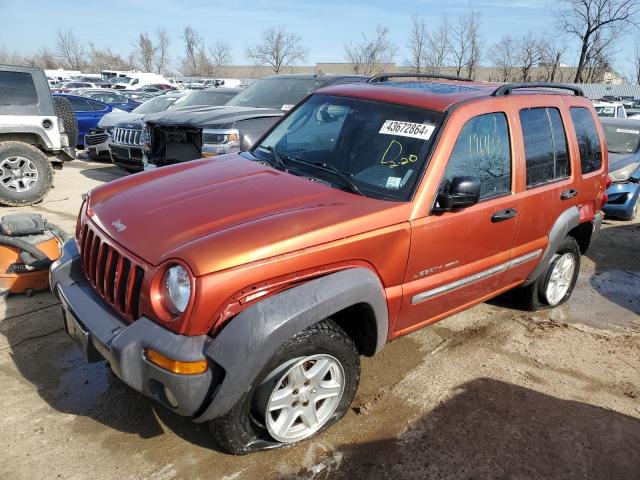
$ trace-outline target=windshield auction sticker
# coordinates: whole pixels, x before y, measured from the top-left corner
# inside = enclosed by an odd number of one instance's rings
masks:
[[[400,136],[420,139],[425,140],[429,140],[435,129],[435,125],[414,123],[392,120],[386,120],[379,131],[380,134]]]
[[[620,128],[615,130],[617,131],[615,132],[619,133],[632,134],[636,135],[640,135],[640,130],[636,130],[624,129]]]

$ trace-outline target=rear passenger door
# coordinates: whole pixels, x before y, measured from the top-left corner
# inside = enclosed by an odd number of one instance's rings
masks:
[[[469,111],[469,119],[459,119],[463,123],[450,152],[440,182],[441,189],[456,176],[478,176],[482,182],[480,203],[465,209],[432,215],[412,221],[411,244],[404,285],[401,311],[395,329],[397,333],[402,334],[455,312],[499,290],[510,258],[510,251],[518,223],[519,198],[513,191],[513,152],[509,124],[506,113],[496,112],[473,116]],[[456,132],[448,133],[455,137]]]
[[[522,133],[522,152],[524,153],[525,173],[520,214],[520,220],[514,244],[513,259],[527,259],[521,262],[515,262],[506,274],[505,283],[511,284],[525,280],[547,247],[549,234],[553,226],[562,213],[577,204],[578,186],[577,178],[572,165],[566,125],[571,123],[560,100],[549,100],[548,106],[522,106],[518,113],[519,127]],[[520,102],[526,103],[526,99]]]

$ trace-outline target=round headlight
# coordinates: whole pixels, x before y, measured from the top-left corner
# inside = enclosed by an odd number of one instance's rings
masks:
[[[172,313],[178,315],[184,312],[189,302],[191,294],[191,282],[189,274],[183,266],[179,265],[174,265],[165,272],[163,280],[164,294],[167,307]]]

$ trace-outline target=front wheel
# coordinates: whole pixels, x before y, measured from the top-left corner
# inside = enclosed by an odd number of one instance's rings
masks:
[[[53,170],[47,156],[34,146],[20,142],[9,141],[0,143],[0,203],[9,206],[23,206],[32,205],[41,201],[52,186],[53,180]]]
[[[253,388],[243,396],[227,414],[210,422],[211,431],[223,448],[232,454],[245,454],[253,451],[295,443],[311,437],[335,423],[345,414],[351,403],[359,382],[360,366],[358,351],[352,340],[341,327],[331,320],[324,320],[295,335],[279,349],[258,377]]]

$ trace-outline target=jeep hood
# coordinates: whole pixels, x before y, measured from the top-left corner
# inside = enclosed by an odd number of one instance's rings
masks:
[[[102,117],[98,123],[98,127],[105,129],[115,127],[116,124],[127,122],[135,123],[140,121],[144,114],[139,114],[127,112],[110,112]]]
[[[93,221],[118,244],[152,265],[158,265],[170,259],[185,260],[197,276],[311,247],[409,220],[410,204],[378,200],[352,194],[292,175],[232,154],[218,157],[213,160],[198,160],[146,172],[111,182],[92,191],[89,205]]]
[[[283,115],[283,111],[261,108],[224,106],[202,106],[198,107],[170,110],[153,114],[150,114],[145,117],[145,122],[162,126],[173,126],[178,125],[198,127],[217,125],[233,124],[235,122],[254,118],[265,117],[279,117]]]

